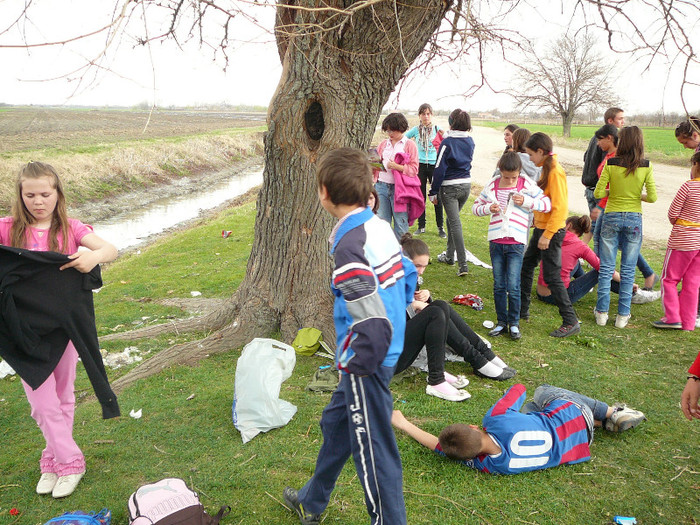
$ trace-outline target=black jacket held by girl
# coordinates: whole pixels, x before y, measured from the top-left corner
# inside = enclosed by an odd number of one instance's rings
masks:
[[[102,408],[103,418],[107,419],[121,415],[116,397],[109,384],[100,352],[96,329],[92,290],[102,286],[100,267],[96,266],[90,273],[84,274],[72,268],[60,271],[60,267],[71,260],[61,253],[32,251],[4,246],[0,246],[0,354],[25,382],[35,389],[41,385],[53,371],[62,357],[69,340],[74,344]]]

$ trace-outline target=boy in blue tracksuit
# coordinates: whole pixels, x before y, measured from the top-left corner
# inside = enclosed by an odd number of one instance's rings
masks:
[[[366,154],[360,150],[342,148],[329,152],[320,160],[317,173],[319,200],[328,213],[339,219],[330,236],[331,252],[335,260],[331,289],[335,296],[334,317],[337,336],[336,365],[341,372],[341,381],[324,411],[320,423],[324,439],[312,478],[298,491],[287,486],[284,491],[284,500],[298,515],[303,525],[318,524],[343,466],[352,453],[359,481],[363,487],[368,514],[373,525],[401,525],[407,523],[402,488],[402,467],[391,423],[393,403],[389,385],[398,357],[402,351],[405,331],[405,309],[412,300],[416,281],[415,268],[402,254],[391,227],[372,213],[367,206],[372,187],[372,172]]]

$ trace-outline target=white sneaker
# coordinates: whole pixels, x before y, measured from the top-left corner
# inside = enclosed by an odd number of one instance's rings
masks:
[[[626,327],[628,323],[631,316],[632,315],[619,315],[619,313],[616,317],[615,323],[615,327],[618,328],[622,328]]]
[[[605,421],[605,429],[612,432],[622,432],[634,427],[646,419],[645,415],[640,411],[632,409],[623,404],[615,404],[613,414]]]
[[[85,472],[77,474],[72,474],[59,477],[54,488],[51,495],[55,498],[60,498],[68,496],[73,493],[85,473]]]
[[[36,494],[42,495],[51,494],[58,480],[57,474],[53,473],[42,473],[39,481],[36,487]]]
[[[632,296],[631,303],[634,304],[643,304],[655,301],[661,299],[661,291],[647,291],[642,289],[638,289],[636,293]]]
[[[606,312],[600,312],[596,310],[594,310],[595,320],[596,320],[596,324],[600,326],[605,326],[608,320],[608,313]]]
[[[445,393],[439,390],[432,385],[426,385],[426,394],[440,398],[449,401],[456,401],[454,402],[464,401],[472,396],[465,390],[459,390],[455,388],[452,393]]]
[[[700,316],[696,317],[695,327],[698,328],[700,328]]]

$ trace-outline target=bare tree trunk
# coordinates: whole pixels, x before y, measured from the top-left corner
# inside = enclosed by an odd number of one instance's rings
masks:
[[[570,137],[574,114],[572,113],[562,113],[563,131],[563,137]]]
[[[331,261],[327,239],[334,221],[318,204],[315,164],[323,153],[344,146],[366,149],[373,134],[381,109],[400,78],[423,49],[444,15],[447,3],[437,0],[425,0],[408,4],[382,2],[356,12],[343,23],[329,12],[279,7],[276,32],[284,70],[268,111],[268,130],[265,136],[265,165],[262,188],[258,197],[254,242],[245,278],[231,301],[227,303],[224,317],[213,315],[206,321],[212,328],[224,320],[224,325],[205,339],[168,348],[116,381],[113,386],[118,390],[171,364],[192,363],[204,356],[238,347],[255,337],[265,337],[278,329],[289,342],[300,327],[311,326],[321,329],[327,341],[335,339],[332,318],[332,299],[329,289]],[[315,9],[317,3],[309,1],[296,3]],[[345,9],[344,2],[329,2],[334,7]],[[330,19],[333,29],[326,28]]]

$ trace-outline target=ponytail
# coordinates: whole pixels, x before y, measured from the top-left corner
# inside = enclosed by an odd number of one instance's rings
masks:
[[[426,243],[419,239],[414,238],[410,232],[408,232],[403,235],[399,241],[403,252],[409,259],[413,260],[415,257],[423,255],[429,255],[429,249]]]
[[[587,214],[582,216],[572,216],[566,219],[566,225],[579,237],[586,233],[590,232],[591,224],[591,219]]]
[[[541,132],[537,132],[532,134],[525,144],[525,147],[533,151],[542,150],[546,157],[543,164],[541,177],[537,183],[540,188],[544,190],[547,187],[549,175],[554,167],[554,160],[552,156],[553,148],[553,142],[549,136]]]

